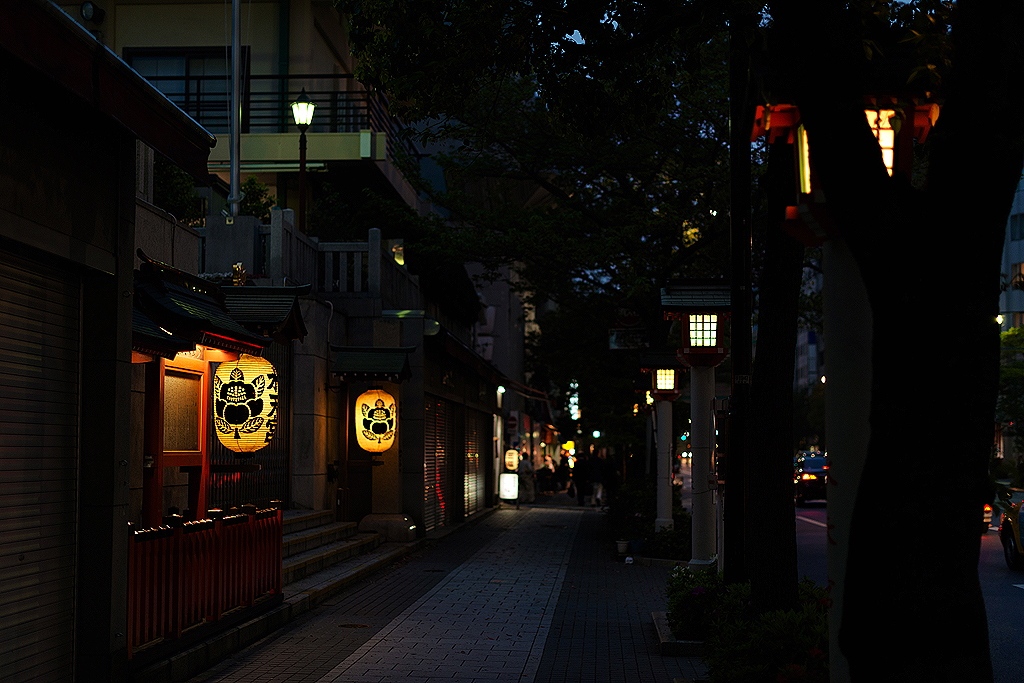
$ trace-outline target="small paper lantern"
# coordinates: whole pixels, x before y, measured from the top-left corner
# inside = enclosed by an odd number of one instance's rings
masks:
[[[397,413],[395,405],[395,399],[388,393],[380,389],[372,389],[363,393],[356,399],[355,406],[356,440],[360,448],[369,452],[383,452],[388,450],[393,444],[397,429]]]
[[[520,459],[518,450],[510,449],[504,453],[504,462],[506,469],[514,471],[517,469]]]
[[[239,360],[221,363],[214,376],[214,419],[218,440],[228,449],[238,453],[254,452],[266,446],[272,439],[277,423],[278,380],[274,366],[266,359],[241,353]]]

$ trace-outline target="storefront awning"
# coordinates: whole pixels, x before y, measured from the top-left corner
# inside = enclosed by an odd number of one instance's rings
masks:
[[[409,366],[408,355],[414,351],[416,347],[341,347],[332,345],[331,350],[336,356],[331,372],[346,381],[386,381],[398,383],[410,378],[412,374]]]

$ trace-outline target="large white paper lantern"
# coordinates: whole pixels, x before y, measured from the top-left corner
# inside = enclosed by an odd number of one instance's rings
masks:
[[[237,361],[221,363],[214,376],[214,420],[218,439],[227,449],[240,453],[257,451],[268,445],[272,439],[277,423],[278,380],[274,366],[266,359],[242,353]]]
[[[380,389],[372,389],[363,393],[356,399],[354,413],[356,428],[356,440],[360,448],[369,452],[383,452],[388,450],[394,441],[397,430],[397,414],[394,397]]]

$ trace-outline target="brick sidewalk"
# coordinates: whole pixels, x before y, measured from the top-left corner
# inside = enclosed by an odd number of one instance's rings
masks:
[[[537,505],[502,509],[349,589],[260,642],[192,680],[196,683],[262,682],[383,683],[400,680],[406,683],[432,681],[532,683],[614,683],[636,680],[669,683],[680,678],[694,679],[704,672],[698,660],[660,656],[651,611],[664,611],[666,567],[623,564],[615,558],[609,541],[603,538],[605,516],[593,508],[552,504],[538,496]]]

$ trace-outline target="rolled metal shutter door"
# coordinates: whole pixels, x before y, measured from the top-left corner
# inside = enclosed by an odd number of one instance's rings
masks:
[[[5,680],[73,680],[77,514],[81,278],[75,273],[0,249],[0,505],[0,662],[4,662],[1,677]]]

